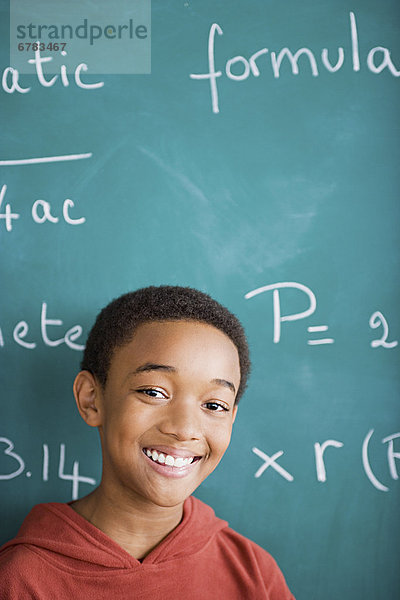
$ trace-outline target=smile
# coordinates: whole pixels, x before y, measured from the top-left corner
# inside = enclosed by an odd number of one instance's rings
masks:
[[[158,451],[152,448],[143,448],[142,450],[146,461],[153,470],[167,478],[180,478],[185,477],[192,473],[196,469],[197,469],[203,456],[185,455],[187,456],[174,456],[166,452],[161,452],[161,447]]]
[[[190,456],[186,457],[176,456],[175,457],[169,454],[158,452],[156,450],[148,448],[144,448],[143,451],[149,459],[160,465],[163,465],[167,467],[180,468],[185,467],[195,462],[201,458],[200,456]]]

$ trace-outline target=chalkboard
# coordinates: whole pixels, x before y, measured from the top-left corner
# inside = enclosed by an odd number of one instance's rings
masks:
[[[86,336],[99,309],[119,294],[151,284],[189,285],[209,293],[239,316],[248,333],[253,363],[251,382],[240,404],[231,446],[220,466],[195,493],[236,529],[268,550],[276,558],[297,600],[394,600],[400,597],[399,540],[400,443],[399,374],[399,258],[400,8],[394,0],[312,0],[279,2],[262,0],[190,0],[179,2],[152,1],[151,14],[133,18],[123,66],[116,59],[92,68],[91,55],[70,59],[88,66],[66,71],[62,48],[34,50],[28,29],[10,30],[12,4],[2,1],[0,207],[1,265],[0,336],[1,375],[0,434],[1,543],[13,536],[30,508],[38,502],[67,501],[90,492],[99,480],[101,469],[97,432],[87,427],[77,414],[71,389]],[[115,2],[110,23],[128,25],[133,2]],[[130,72],[129,46],[139,25],[141,56]],[[35,2],[36,16],[26,14],[26,23],[45,23],[46,3]],[[90,28],[90,3],[78,18]],[[65,61],[72,56],[73,40],[67,40]],[[72,2],[63,19],[73,16]]]

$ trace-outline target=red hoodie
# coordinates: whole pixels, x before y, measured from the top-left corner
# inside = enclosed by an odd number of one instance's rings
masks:
[[[81,598],[85,600],[212,600],[294,600],[274,559],[262,548],[229,528],[226,522],[217,518],[211,508],[194,497],[190,497],[185,501],[182,521],[164,540],[141,561],[134,558],[109,537],[77,513],[67,504],[57,503],[39,504],[30,511],[16,537],[0,549],[0,600],[72,600]]]

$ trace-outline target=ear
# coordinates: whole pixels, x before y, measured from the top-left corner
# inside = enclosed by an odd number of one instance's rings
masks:
[[[232,424],[234,423],[236,418],[238,407],[238,405],[236,404],[233,409],[233,415]]]
[[[101,394],[100,385],[90,371],[80,371],[74,380],[73,390],[76,402],[80,415],[89,426],[96,427],[101,424]]]

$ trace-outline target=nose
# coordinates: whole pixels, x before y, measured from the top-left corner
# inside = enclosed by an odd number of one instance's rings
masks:
[[[174,398],[165,408],[164,414],[159,426],[159,430],[165,434],[173,437],[180,441],[199,440],[201,436],[201,408],[198,403],[186,398]]]

